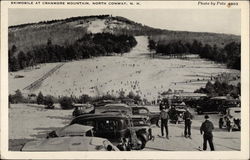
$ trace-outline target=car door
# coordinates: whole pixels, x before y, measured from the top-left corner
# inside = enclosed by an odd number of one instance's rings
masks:
[[[119,121],[115,119],[98,119],[96,122],[96,128],[95,126],[96,136],[99,137],[110,139],[115,139],[120,137],[117,137],[117,133],[119,130]]]

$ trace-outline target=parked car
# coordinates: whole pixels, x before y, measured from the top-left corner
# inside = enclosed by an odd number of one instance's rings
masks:
[[[68,136],[94,136],[93,133],[93,128],[92,126],[88,126],[76,124],[72,124],[74,125],[68,125],[64,127],[57,130],[53,131],[49,133],[48,132],[47,138],[63,137]]]
[[[221,105],[223,101],[222,99],[218,99],[210,98],[204,97],[206,98],[203,98],[199,100],[197,105],[196,110],[198,114],[209,113],[218,113],[219,111],[218,109],[220,105]]]
[[[75,108],[72,114],[74,117],[80,116],[81,115],[90,113],[94,113],[94,106],[90,104],[73,104],[73,105]]]
[[[236,107],[240,107],[240,100],[238,99],[226,99],[223,104],[219,106],[218,111],[222,114],[226,114],[226,110],[229,108]]]
[[[132,115],[131,118],[132,122],[132,126],[131,129],[135,131],[136,135],[141,135],[136,137],[139,139],[140,143],[140,149],[141,149],[145,148],[147,141],[151,140],[155,137],[152,136],[152,132],[151,123],[149,119],[145,119],[145,116],[139,115]]]
[[[151,124],[157,124],[157,123],[159,119],[160,112],[150,112],[148,108],[139,106],[133,106],[132,109],[132,114],[135,115],[139,115],[146,116],[148,120],[149,120]]]
[[[130,115],[132,114],[132,110],[131,107],[125,104],[120,103],[117,103],[113,104],[108,104],[104,106],[101,106],[95,109],[95,113],[102,113],[109,110],[115,111],[114,110],[123,112],[125,114],[130,114]]]
[[[226,127],[229,132],[230,132],[234,129],[236,128],[236,129],[240,130],[241,128],[241,108],[239,107],[232,107],[234,108],[229,108],[226,110],[226,114],[222,116],[219,120],[219,128],[221,128]]]
[[[105,114],[101,113],[103,114],[94,114],[84,115],[74,118],[70,124],[70,125],[77,124],[85,125],[89,126],[93,126],[93,132],[94,136],[99,137],[106,138],[119,148],[121,150],[129,150],[134,149],[139,150],[144,148],[146,144],[152,137],[151,133],[152,133],[150,128],[149,128],[134,126],[132,122],[132,118],[129,116],[122,114]]]
[[[167,98],[163,98],[160,102],[159,106],[159,110],[160,110],[164,108],[169,108],[170,104],[171,104],[171,100]]]
[[[105,106],[107,104],[111,104],[118,103],[116,101],[112,100],[100,100],[93,103],[93,104],[95,108],[102,107],[100,106]]]
[[[176,105],[171,107],[168,112],[169,114],[170,122],[175,123],[180,123],[184,121],[183,116],[184,116],[185,108],[188,107],[184,104],[186,103],[182,103],[178,105]]]
[[[111,142],[104,138],[94,137],[88,137],[77,136],[73,137],[59,137],[47,139],[31,141],[26,143],[22,148],[21,151],[32,152],[30,151],[36,152],[59,151],[119,151],[119,149],[111,143]]]

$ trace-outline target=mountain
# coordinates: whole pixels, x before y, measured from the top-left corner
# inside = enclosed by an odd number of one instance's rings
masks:
[[[133,35],[144,35],[149,36],[158,41],[167,41],[180,40],[184,41],[191,42],[195,39],[205,44],[209,44],[211,45],[215,44],[222,47],[226,44],[233,42],[240,42],[240,36],[225,34],[198,32],[174,31],[159,29],[146,26],[123,17],[114,17],[110,15],[98,15],[94,16],[74,17],[58,20],[44,21],[36,23],[31,23],[18,25],[9,27],[8,36],[9,45],[9,49],[13,49],[13,45],[18,54],[19,51],[27,52],[36,47],[47,44],[49,39],[53,44],[61,45],[65,45],[72,44],[77,40],[81,38],[88,33],[93,33],[106,32],[118,35],[122,34]]]

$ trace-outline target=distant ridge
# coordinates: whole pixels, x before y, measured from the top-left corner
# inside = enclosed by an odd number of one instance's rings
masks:
[[[219,46],[233,41],[240,42],[240,36],[228,34],[201,32],[175,31],[154,28],[149,26],[143,25],[139,23],[135,22],[123,17],[118,16],[106,15],[93,15],[89,16],[82,16],[74,17],[63,19],[59,19],[46,21],[42,21],[35,23],[29,23],[9,26],[9,48],[10,50],[14,44],[18,51],[22,51],[26,52],[34,47],[46,44],[49,38],[53,42],[51,43],[61,45],[74,43],[78,39],[79,39],[86,34],[91,33],[96,33],[90,31],[90,28],[95,29],[95,27],[100,28],[95,32],[106,32],[114,34],[124,34],[136,36],[138,35],[153,36],[157,35],[159,39],[166,38],[170,41],[175,40],[189,41],[190,42],[196,39],[204,43],[212,44],[216,44]]]

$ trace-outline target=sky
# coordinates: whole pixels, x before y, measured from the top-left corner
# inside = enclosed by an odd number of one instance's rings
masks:
[[[56,19],[62,19],[77,16],[83,16],[96,15],[107,14],[115,16],[122,16],[142,24],[157,28],[172,30],[183,31],[206,32],[210,32],[231,34],[240,35],[241,31],[241,17],[239,9],[129,9],[131,10],[125,9],[9,9],[8,20],[9,18],[9,26],[18,24],[38,22],[40,21]]]

